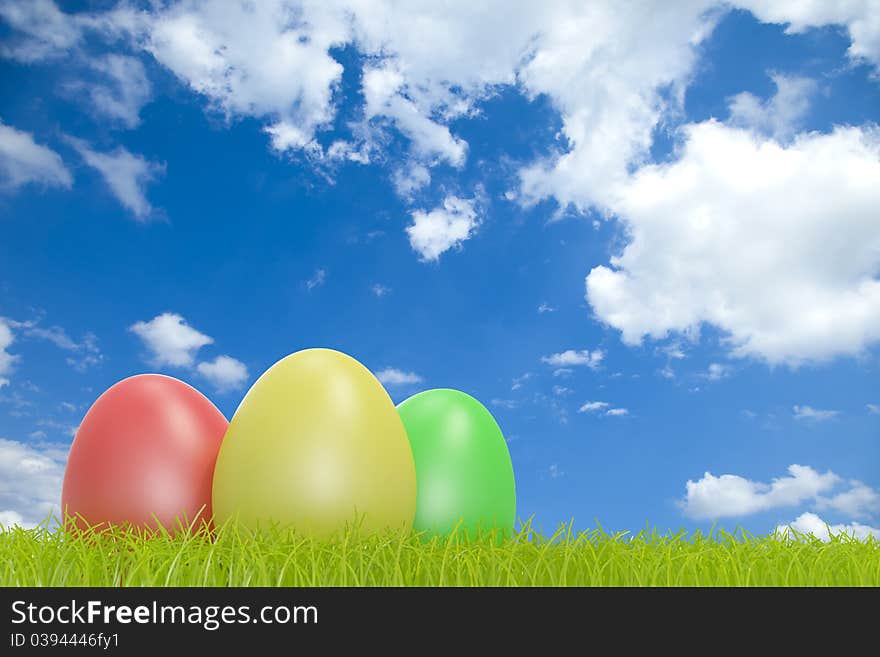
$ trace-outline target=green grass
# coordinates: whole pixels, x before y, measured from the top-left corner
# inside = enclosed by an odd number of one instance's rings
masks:
[[[363,537],[350,530],[330,540],[304,538],[279,530],[257,534],[231,526],[219,529],[213,537],[200,533],[145,538],[118,529],[81,537],[42,528],[27,530],[18,528],[0,532],[0,585],[5,586],[880,586],[880,540],[859,541],[842,534],[825,543],[806,535],[787,539],[752,536],[742,531],[663,535],[656,532],[609,535],[601,530],[573,533],[567,526],[545,539],[527,525],[515,536],[505,540],[426,537],[401,533]]]

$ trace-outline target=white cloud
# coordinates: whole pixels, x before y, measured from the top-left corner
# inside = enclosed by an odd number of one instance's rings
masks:
[[[565,476],[565,472],[561,470],[558,464],[555,463],[550,465],[548,469],[548,473],[551,479],[556,479]]]
[[[7,351],[14,341],[14,335],[8,323],[4,318],[0,317],[0,388],[10,384],[8,376],[12,373],[14,364],[20,357]]]
[[[228,355],[218,355],[213,359],[196,363],[196,357],[201,348],[214,342],[213,338],[197,330],[188,324],[185,318],[178,314],[166,312],[155,317],[149,321],[139,321],[128,329],[139,337],[150,352],[150,361],[154,367],[168,366],[190,369],[211,383],[217,391],[222,393],[243,388],[250,376],[246,364]]]
[[[581,406],[578,411],[579,413],[592,412],[597,412],[602,411],[608,408],[609,404],[603,401],[588,401]]]
[[[0,4],[0,16],[6,23],[17,31],[16,35],[0,44],[0,55],[27,63],[34,62],[50,57],[59,57],[79,44],[82,38],[82,27],[71,15],[61,12],[52,0],[28,0],[24,2],[17,2],[13,0],[3,0]]]
[[[87,333],[81,342],[77,344],[74,350],[75,354],[66,358],[66,363],[81,372],[100,363],[104,357],[97,345],[97,337],[92,333]]]
[[[555,312],[555,308],[546,303],[541,303],[537,310],[539,314]]]
[[[0,511],[0,532],[4,529],[10,529],[17,526],[27,529],[33,526],[31,523],[26,522],[22,516],[16,512],[12,511]]]
[[[874,404],[870,403],[866,404],[866,408],[869,414],[876,415],[880,415],[880,404]]]
[[[375,296],[380,298],[388,294],[392,291],[389,287],[377,283],[372,286],[371,289],[372,292]]]
[[[569,394],[573,392],[573,390],[567,387],[562,386],[558,385],[554,385],[552,389],[553,393],[558,396],[563,396]]]
[[[852,480],[850,489],[837,494],[829,498],[819,498],[818,503],[818,509],[832,508],[854,518],[865,518],[880,512],[880,492],[857,480]]]
[[[133,154],[122,147],[118,147],[112,152],[101,153],[90,148],[83,140],[67,138],[83,159],[85,163],[99,172],[117,200],[130,211],[138,221],[148,221],[155,211],[146,197],[146,186],[164,172],[164,165],[149,161],[139,155]]]
[[[393,122],[400,131],[410,139],[416,155],[425,160],[441,159],[456,167],[461,167],[464,163],[467,151],[467,145],[463,140],[452,135],[448,127],[431,119],[429,113],[420,108],[408,97],[404,88],[404,78],[396,69],[386,64],[380,68],[369,68],[364,72],[362,85],[366,105],[365,110],[368,120],[377,116],[383,116]],[[414,185],[423,181],[426,168],[421,170],[417,168],[410,172],[409,176],[401,181],[404,191],[410,191]]]
[[[315,272],[314,276],[306,281],[305,283],[307,290],[311,291],[312,290],[323,285],[326,279],[326,270],[319,267]]]
[[[392,175],[392,181],[396,191],[401,197],[408,198],[412,198],[415,193],[429,184],[431,180],[431,174],[427,167],[415,162],[408,162],[404,166],[397,170]]]
[[[62,327],[56,326],[45,328],[38,325],[34,322],[21,322],[17,324],[27,336],[42,339],[50,342],[62,350],[77,351],[80,347],[66,332]]]
[[[526,167],[520,172],[522,197],[526,202],[553,196],[562,207],[573,205],[582,210],[605,204],[608,191],[628,177],[628,168],[647,159],[655,128],[666,113],[682,109],[684,92],[696,58],[697,48],[711,32],[721,12],[711,11],[712,3],[696,1],[669,3],[580,3],[570,10],[558,6],[536,25],[541,32],[534,45],[534,54],[519,72],[518,79],[530,96],[547,93],[561,113],[565,149],[556,157]]]
[[[733,97],[730,104],[730,124],[751,129],[782,141],[790,139],[800,126],[810,107],[810,97],[818,90],[815,81],[808,78],[787,76],[775,73],[771,77],[777,89],[776,93],[767,101],[763,101],[749,92],[743,92]]]
[[[787,525],[777,526],[774,533],[781,538],[794,538],[792,530],[798,534],[811,535],[823,541],[830,541],[832,536],[846,534],[858,540],[864,540],[870,537],[880,539],[880,529],[858,523],[829,525],[817,515],[813,513],[807,512],[797,517],[795,521]]]
[[[90,332],[84,335],[82,341],[78,342],[71,338],[63,328],[59,326],[42,327],[35,321],[27,321],[25,322],[13,322],[14,326],[21,331],[24,336],[35,339],[45,340],[53,344],[60,349],[72,353],[66,360],[67,364],[82,372],[90,367],[98,364],[104,359],[98,344],[97,336]]]
[[[418,384],[423,381],[422,377],[413,372],[408,372],[392,367],[388,367],[376,373],[376,377],[384,386],[402,386]]]
[[[127,128],[134,128],[140,124],[140,109],[151,99],[152,87],[142,63],[135,57],[110,54],[89,61],[91,68],[103,77],[100,81],[78,82],[71,85],[75,90],[81,88],[85,90],[92,106],[96,112],[112,120],[118,121]]]
[[[708,379],[712,381],[717,381],[729,375],[731,367],[727,365],[716,363],[711,363],[708,367],[705,376]]]
[[[662,347],[661,350],[670,360],[680,360],[686,358],[686,354],[682,348],[680,341],[675,341]]]
[[[191,327],[181,315],[174,313],[163,313],[147,322],[141,321],[134,324],[129,329],[139,337],[152,354],[152,361],[156,366],[191,367],[194,363],[196,352],[204,346],[213,343],[213,339]]]
[[[534,376],[531,372],[527,372],[522,375],[513,379],[511,387],[511,391],[515,391],[523,387],[526,382]]]
[[[880,4],[875,0],[848,0],[844,2],[779,2],[775,0],[735,0],[735,4],[750,11],[763,22],[786,23],[788,33],[799,33],[811,28],[829,25],[841,25],[846,27],[852,42],[848,50],[849,56],[857,60],[864,59],[880,66],[880,22],[877,18],[880,13]]]
[[[839,415],[839,411],[823,409],[816,409],[808,405],[795,405],[793,408],[793,414],[795,419],[800,421],[819,422],[830,420]]]
[[[611,408],[605,412],[605,416],[616,417],[623,417],[629,415],[628,409],[624,408]]]
[[[597,369],[604,358],[604,352],[598,349],[593,351],[585,350],[572,350],[570,349],[563,352],[557,353],[542,357],[541,361],[552,366],[557,367],[566,368],[576,366],[586,366],[592,369]]]
[[[246,365],[240,361],[227,355],[219,355],[212,361],[200,362],[196,367],[197,372],[207,379],[218,391],[223,392],[242,389],[248,379],[249,375]]]
[[[16,33],[2,45],[2,53],[30,62],[76,49],[87,29],[113,40],[126,35],[130,47],[144,49],[226,117],[253,116],[265,123],[275,149],[301,148],[320,155],[317,133],[333,127],[336,111],[334,95],[340,88],[343,67],[329,52],[336,47],[353,46],[369,61],[361,80],[365,130],[381,131],[391,125],[410,140],[415,165],[423,167],[400,188],[405,196],[423,182],[429,166],[444,163],[460,166],[467,154],[467,143],[452,130],[454,119],[479,112],[479,103],[505,86],[519,89],[530,99],[546,95],[561,115],[559,146],[550,156],[522,168],[520,197],[525,203],[549,196],[582,209],[604,202],[606,191],[647,158],[655,129],[664,117],[680,110],[701,46],[730,4],[709,0],[683,0],[675,3],[598,1],[578,4],[563,0],[440,4],[429,2],[398,3],[391,0],[266,0],[256,3],[230,3],[219,0],[154,4],[150,10],[138,11],[124,4],[109,12],[64,14],[49,0],[18,2],[0,1],[0,12]],[[880,45],[876,0],[854,0],[844,3],[770,3],[763,0],[742,0],[736,4],[749,8],[763,21],[788,22],[790,32],[827,24],[845,25],[852,39],[850,55],[878,60]]]
[[[611,266],[596,266],[586,278],[586,297],[598,318],[621,331],[624,343],[638,345],[646,335],[659,340],[674,332],[695,333],[704,322],[720,328],[733,355],[792,365],[859,353],[880,338],[880,282],[874,277],[880,266],[880,226],[875,212],[880,203],[880,131],[872,128],[836,128],[831,134],[801,134],[788,147],[713,121],[683,127],[685,142],[678,161],[642,167],[619,191],[615,206],[631,238],[621,253],[611,258]]]
[[[708,472],[697,482],[689,480],[686,484],[687,493],[680,505],[685,515],[697,519],[712,519],[750,515],[775,508],[795,506],[828,492],[840,482],[840,478],[831,471],[822,474],[809,467],[794,464],[788,467],[789,476],[776,478],[769,484],[749,480],[739,476],[726,474],[717,477]]]
[[[442,254],[452,248],[459,248],[464,241],[470,238],[480,222],[477,213],[473,199],[463,199],[449,194],[444,200],[442,206],[429,211],[417,210],[411,213],[413,221],[406,229],[410,244],[424,262],[437,261]]]
[[[518,405],[517,401],[508,399],[493,398],[490,403],[494,406],[511,410],[517,407]]]
[[[41,427],[44,427],[54,431],[59,435],[64,437],[65,439],[74,437],[79,427],[79,424],[72,424],[69,422],[61,422],[57,420],[49,418],[38,419],[36,424]]]
[[[0,122],[0,189],[15,189],[29,183],[37,183],[45,187],[54,186],[70,188],[73,182],[73,178],[60,157],[56,152],[35,142],[31,134],[19,130]]]
[[[553,371],[552,374],[554,377],[561,378],[565,378],[569,376],[573,373],[573,370],[569,368],[558,368]]]
[[[707,0],[688,0],[672,6],[608,1],[585,4],[564,2],[511,4],[506,2],[446,5],[355,0],[290,2],[278,0],[230,5],[220,0],[159,5],[149,13],[119,7],[114,13],[70,16],[53,12],[66,39],[33,33],[30,40],[51,52],[75,46],[87,26],[113,36],[128,33],[131,46],[142,47],[226,116],[256,116],[266,123],[274,149],[301,148],[320,155],[315,133],[330,127],[335,116],[333,95],[341,81],[342,67],[330,54],[330,49],[352,43],[370,62],[362,77],[365,122],[372,131],[392,126],[410,140],[412,156],[421,167],[445,163],[461,166],[468,146],[450,127],[452,120],[478,111],[477,105],[503,85],[518,86],[529,98],[547,94],[563,116],[563,134],[570,149],[524,170],[522,196],[526,201],[555,194],[563,205],[571,201],[583,205],[647,151],[653,129],[668,104],[679,107],[698,44],[706,37],[720,12],[705,12],[713,5]],[[31,20],[21,29],[39,32]],[[410,178],[417,185],[424,176]]]
[[[58,445],[51,445],[38,447],[11,440],[0,439],[0,523],[20,525],[24,527],[31,527],[47,519],[51,512],[57,519],[59,515],[61,489],[66,459],[66,448]]]
[[[97,364],[104,358],[97,344],[97,337],[92,333],[86,333],[81,342],[74,341],[62,327],[56,326],[44,327],[39,325],[37,321],[18,321],[7,318],[0,317],[0,387],[9,384],[8,376],[11,372],[14,364],[20,357],[9,353],[7,350],[15,338],[14,330],[26,338],[44,340],[71,354],[66,359],[67,364],[80,371],[85,371],[89,367]]]
[[[348,21],[341,8],[332,7],[333,3],[307,2],[298,7],[289,2],[266,0],[256,3],[230,3],[223,0],[209,0],[200,3],[184,2],[168,6],[150,15],[145,27],[143,42],[150,53],[195,91],[208,99],[212,107],[229,117],[252,116],[269,120],[273,147],[278,150],[313,148],[315,131],[334,118],[332,95],[341,78],[342,67],[328,52],[331,47],[344,44],[349,38]]]

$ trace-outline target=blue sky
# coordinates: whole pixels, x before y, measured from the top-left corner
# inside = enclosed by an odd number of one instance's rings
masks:
[[[504,4],[434,3],[63,3],[0,0],[0,522],[34,523],[57,505],[67,448],[86,409],[102,391],[126,375],[158,370],[201,388],[229,418],[258,374],[286,354],[315,345],[341,349],[378,373],[396,402],[426,388],[453,386],[486,403],[508,439],[517,481],[518,513],[550,531],[562,520],[614,530],[743,527],[758,534],[786,524],[823,535],[825,523],[863,535],[880,533],[880,366],[880,131],[880,41],[874,0],[840,7],[767,2],[646,4],[527,3],[515,12]]]

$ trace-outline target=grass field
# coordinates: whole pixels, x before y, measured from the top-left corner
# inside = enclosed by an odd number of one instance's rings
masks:
[[[551,537],[542,537],[527,525],[516,536],[503,540],[451,538],[445,539],[406,534],[361,537],[350,531],[328,541],[304,538],[280,531],[255,534],[230,526],[219,529],[213,538],[203,533],[144,538],[117,530],[83,537],[42,529],[0,531],[0,585],[5,586],[880,586],[880,540],[858,541],[842,534],[825,543],[805,535],[787,539],[751,536],[741,531],[689,535],[649,533],[609,535],[600,530],[576,533],[564,527]]]

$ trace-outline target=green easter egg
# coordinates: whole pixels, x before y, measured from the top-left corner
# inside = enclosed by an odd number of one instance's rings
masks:
[[[493,416],[479,401],[460,391],[449,389],[434,389],[417,394],[400,403],[397,408],[407,433],[415,462],[417,489],[414,529],[440,535],[449,535],[457,526],[470,534],[495,528],[505,533],[512,532],[515,520],[516,500],[513,467],[505,439]]]

